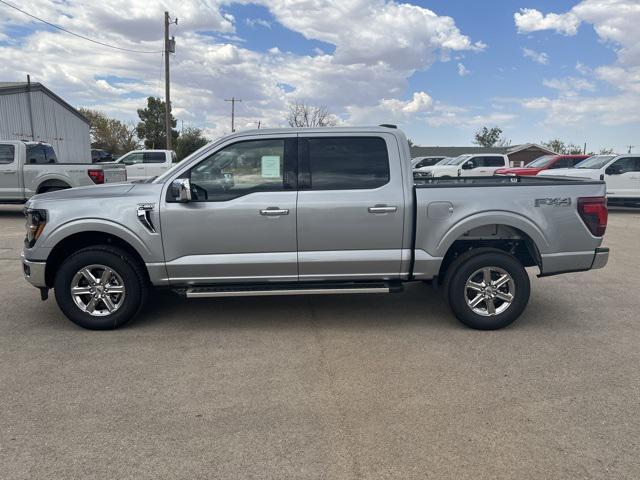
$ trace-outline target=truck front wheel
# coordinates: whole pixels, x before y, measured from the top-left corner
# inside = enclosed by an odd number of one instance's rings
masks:
[[[114,247],[105,245],[85,248],[75,253],[63,262],[56,274],[54,284],[56,301],[63,312],[71,321],[84,328],[95,330],[113,329],[123,325],[136,315],[143,305],[146,295],[147,285],[145,277],[135,259],[125,251]]]
[[[483,249],[477,252],[470,251],[460,256],[450,267],[450,276],[447,287],[450,307],[460,321],[471,328],[482,330],[493,330],[503,328],[517,319],[526,307],[530,294],[530,284],[528,275],[520,261],[508,253],[495,249]]]

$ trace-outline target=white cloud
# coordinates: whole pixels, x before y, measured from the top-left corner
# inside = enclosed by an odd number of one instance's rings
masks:
[[[535,62],[544,65],[549,65],[549,55],[543,52],[538,52],[534,50],[525,47],[522,49],[524,58],[529,58]]]
[[[579,62],[575,65],[576,71],[591,78],[595,77],[600,80],[607,83],[614,93],[588,96],[579,96],[580,91],[595,91],[594,83],[588,80],[572,78],[564,79],[546,80],[544,85],[559,90],[559,98],[540,97],[523,100],[522,105],[528,109],[547,111],[546,125],[565,125],[588,121],[590,124],[613,125],[631,124],[640,120],[640,31],[637,27],[640,23],[640,2],[636,0],[582,0],[568,12],[559,14],[549,14],[545,16],[534,10],[524,9],[515,15],[515,21],[519,32],[542,30],[554,30],[559,33],[568,34],[576,34],[578,25],[582,22],[592,24],[599,39],[615,51],[617,55],[617,61],[611,65],[603,65],[592,69]]]
[[[595,91],[595,85],[586,79],[574,77],[564,77],[566,78],[543,79],[543,85],[549,88],[559,91],[562,95],[569,96],[574,96],[581,91]]]
[[[274,45],[264,52],[249,50],[236,35],[235,19],[220,9],[231,0],[185,0],[169,7],[171,15],[179,18],[179,25],[171,28],[177,39],[177,53],[171,57],[172,110],[188,123],[216,134],[229,132],[229,106],[222,100],[232,96],[241,97],[244,101],[236,106],[237,125],[253,125],[259,118],[264,126],[283,125],[287,102],[296,98],[327,107],[350,123],[372,123],[363,112],[373,111],[382,116],[409,120],[426,114],[434,103],[426,92],[416,92],[405,101],[409,77],[437,61],[449,58],[452,52],[484,50],[485,45],[462,34],[452,18],[438,15],[427,9],[390,0],[303,0],[257,0],[249,2],[264,5],[278,22],[308,38],[332,44],[336,52],[329,46],[305,56],[286,52],[286,45]],[[137,108],[142,107],[146,96],[163,96],[161,55],[139,55],[110,50],[49,29],[17,12],[11,12],[8,22],[39,29],[32,34],[17,38],[13,44],[0,45],[0,78],[19,80],[31,72],[33,81],[41,81],[74,105],[98,108],[123,120],[135,120]],[[19,6],[66,28],[110,44],[142,50],[162,50],[161,34],[164,9],[163,2],[152,0],[66,1],[26,0]],[[247,25],[266,26],[260,19],[249,19]],[[37,73],[32,70],[34,63],[43,66]]]
[[[580,20],[572,11],[564,14],[558,14],[552,13],[544,15],[536,9],[524,8],[514,14],[514,19],[519,33],[525,33],[543,30],[552,29],[560,33],[567,35],[575,35],[580,24]]]
[[[374,65],[382,62],[396,69],[417,70],[426,68],[448,51],[477,51],[486,48],[482,42],[474,42],[460,32],[452,18],[445,16],[439,16],[430,10],[418,6],[387,0],[307,0],[294,2],[290,0],[255,0],[247,3],[263,3],[280,23],[310,39],[318,40],[335,45],[334,63],[349,65],[357,64]]]
[[[458,71],[458,75],[461,76],[465,76],[470,74],[471,72],[466,68],[464,64],[460,63],[457,64]]]

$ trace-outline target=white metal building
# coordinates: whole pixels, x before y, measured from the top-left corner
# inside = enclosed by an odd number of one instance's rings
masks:
[[[79,163],[91,163],[89,123],[77,110],[40,83],[32,83],[22,82],[14,83],[0,82],[0,140],[32,140],[50,143],[53,147],[60,162]]]

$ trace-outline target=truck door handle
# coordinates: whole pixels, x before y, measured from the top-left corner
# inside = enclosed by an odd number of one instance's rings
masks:
[[[15,171],[4,171],[1,173],[9,175],[11,174],[15,174],[17,172]]]
[[[289,213],[289,209],[281,209],[278,207],[270,207],[266,208],[259,211],[260,215],[267,216],[275,216],[288,215]]]
[[[376,205],[368,208],[369,213],[376,214],[392,213],[397,211],[397,206]]]

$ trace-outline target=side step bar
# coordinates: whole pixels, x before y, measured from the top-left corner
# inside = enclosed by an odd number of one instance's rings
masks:
[[[356,294],[365,293],[390,293],[397,292],[402,290],[402,286],[398,284],[380,283],[350,283],[348,284],[289,284],[285,285],[227,286],[193,287],[186,289],[185,294],[187,298],[237,297],[254,296],[302,295]]]

